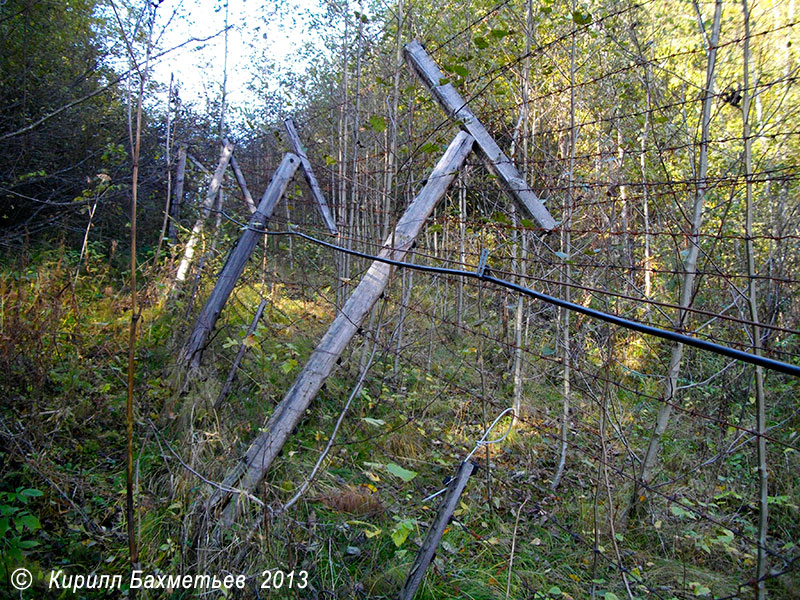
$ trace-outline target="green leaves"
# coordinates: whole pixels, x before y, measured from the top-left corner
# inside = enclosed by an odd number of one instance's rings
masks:
[[[27,489],[23,489],[16,494],[21,501],[23,499],[41,497],[43,494],[43,492],[37,489],[25,488]],[[24,503],[28,500],[23,500]]]
[[[469,76],[469,72],[464,66],[459,64],[453,65],[443,65],[446,71],[456,74],[460,77],[465,79]]]
[[[510,225],[511,221],[505,213],[499,211],[495,211],[492,216],[492,220],[496,223],[504,224],[506,225]]]
[[[571,14],[573,22],[578,25],[589,25],[592,21],[592,17],[591,13],[583,13],[579,10],[574,10]]]
[[[693,581],[688,583],[690,587],[693,591],[694,595],[700,597],[705,597],[711,595],[711,589],[699,582]]]
[[[513,32],[508,30],[502,29],[492,29],[489,35],[494,39],[498,40],[512,34]]]
[[[414,471],[408,470],[400,466],[395,463],[390,463],[386,465],[386,467],[388,472],[393,475],[401,479],[405,482],[409,482],[419,474]]]
[[[289,373],[297,367],[298,363],[296,359],[291,358],[283,362],[280,367],[281,371],[285,374]]]
[[[489,47],[489,42],[487,42],[485,38],[481,36],[476,36],[478,37],[473,38],[473,43],[480,49],[485,49]]]
[[[369,118],[369,127],[377,133],[381,133],[386,130],[387,127],[385,117],[378,115],[374,115]]]
[[[681,506],[673,503],[670,507],[670,512],[675,516],[682,518],[688,518],[692,520],[696,520],[696,515],[692,512],[686,510]]]
[[[406,519],[401,521],[396,525],[391,534],[392,541],[398,548],[404,544],[409,535],[413,532],[416,527],[416,522],[411,519]]]
[[[38,498],[44,494],[38,489],[20,487],[14,492],[6,492],[0,493],[0,531],[0,553],[7,555],[16,561],[21,561],[23,556],[23,550],[28,550],[39,545],[39,541],[34,539],[22,539],[26,529],[30,533],[34,533],[42,528],[38,518],[27,509],[26,505],[31,498]]]
[[[438,144],[428,142],[420,147],[420,151],[424,153],[432,153],[439,152],[441,148]]]
[[[493,29],[485,36],[475,36],[472,41],[477,48],[483,50],[489,48],[490,44],[512,34],[514,32],[504,29]]]

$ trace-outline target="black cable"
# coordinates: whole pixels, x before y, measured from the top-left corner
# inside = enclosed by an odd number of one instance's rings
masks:
[[[423,265],[390,259],[345,248],[313,237],[298,231],[281,231],[273,232],[262,230],[256,230],[267,235],[286,235],[299,237],[313,243],[352,255],[399,267],[412,269],[424,272],[472,278],[490,282],[553,305],[576,312],[641,333],[684,344],[793,376],[800,377],[800,366],[794,365],[732,348],[706,340],[696,338],[688,335],[651,326],[554,297],[490,275],[488,269],[483,273]]]

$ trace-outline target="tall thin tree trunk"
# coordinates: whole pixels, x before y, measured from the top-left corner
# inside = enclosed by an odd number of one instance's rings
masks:
[[[174,79],[174,75],[171,74],[168,90],[166,122],[165,160],[167,184],[164,214],[163,220],[153,261],[153,268],[157,267],[161,249],[167,230],[170,212],[171,198],[172,193],[171,188],[172,184],[171,161],[171,112],[170,108]]]
[[[753,353],[759,356],[762,352],[761,333],[757,300],[756,273],[753,240],[753,189],[752,144],[749,121],[751,104],[750,81],[750,13],[747,0],[742,0],[745,34],[743,55],[743,95],[742,99],[744,160],[746,184],[746,197],[745,233],[748,275],[748,300],[750,316]],[[757,552],[756,593],[758,600],[766,599],[765,577],[767,573],[767,561],[766,548],[768,528],[768,481],[766,436],[766,403],[764,385],[764,375],[762,367],[756,365],[754,378],[756,397],[757,427],[757,449],[759,492],[758,546]]]
[[[571,214],[573,203],[572,199],[574,179],[575,150],[577,138],[577,134],[575,122],[575,68],[576,34],[574,26],[571,38],[570,63],[570,124],[568,182],[568,190],[564,200],[560,241],[561,245],[561,251],[566,258],[561,270],[562,282],[562,296],[566,301],[570,301],[570,289],[571,269],[568,261],[571,253]],[[559,309],[562,334],[562,407],[559,462],[551,487],[555,490],[558,486],[563,475],[566,462],[569,428],[571,368],[570,311],[563,309]],[[573,0],[573,11],[576,4]]]
[[[647,173],[647,162],[646,158],[647,142],[651,112],[651,65],[649,62],[645,67],[644,74],[646,98],[646,109],[642,128],[640,144],[640,167],[642,182],[642,212],[644,235],[644,287],[645,299],[650,299],[652,292],[652,265],[650,231],[649,200],[649,189]],[[645,303],[645,312],[649,315],[649,304]]]
[[[343,73],[341,103],[340,101],[338,137],[339,142],[338,163],[338,175],[339,179],[338,194],[338,224],[339,230],[338,245],[346,247],[352,233],[348,228],[347,175],[346,162],[347,164],[348,115],[349,71],[349,2],[345,2],[344,9],[345,26],[342,47],[342,69]],[[338,307],[344,305],[346,285],[346,271],[348,255],[344,253],[337,253],[337,295],[336,302]]]
[[[400,91],[400,74],[404,64],[402,49],[402,35],[404,18],[403,9],[403,0],[397,0],[397,35],[395,53],[395,62],[391,101],[389,145],[386,164],[386,173],[384,189],[383,214],[383,227],[379,237],[384,240],[388,236],[391,225],[390,217],[392,206],[392,187],[395,175],[396,156],[398,147],[398,111]]]
[[[185,176],[187,149],[185,144],[181,144],[178,151],[176,170],[176,182],[174,192],[174,196],[170,206],[169,237],[171,243],[175,244],[179,241],[177,234],[181,213]]]
[[[707,52],[706,82],[703,101],[700,146],[698,162],[697,185],[693,208],[688,251],[684,264],[684,274],[682,284],[677,330],[682,332],[686,329],[689,308],[693,299],[697,264],[700,248],[700,232],[707,188],[708,160],[708,150],[710,135],[711,112],[714,99],[714,89],[716,73],[716,56],[721,26],[722,0],[716,0],[711,35]],[[634,491],[630,503],[630,516],[635,518],[644,499],[642,488],[650,483],[660,450],[661,439],[669,424],[673,404],[685,346],[677,342],[672,348],[669,365],[665,379],[663,399],[642,465],[639,478],[634,485]],[[627,521],[627,512],[621,521],[624,525]]]
[[[522,369],[523,365],[522,348],[524,304],[524,298],[523,294],[518,294],[515,312],[514,327],[513,374],[513,398],[512,407],[514,415],[512,426],[516,424],[521,415],[523,379]],[[525,265],[527,258],[527,232],[520,227],[514,203],[512,201],[511,206],[513,224],[517,230],[515,244],[512,270],[518,274],[518,284],[524,285]]]
[[[400,366],[400,354],[402,350],[404,325],[406,317],[408,305],[410,301],[411,290],[413,289],[413,275],[414,271],[411,269],[403,269],[402,276],[401,307],[397,325],[394,333],[395,341],[395,350],[393,366],[393,376],[397,377]],[[409,251],[407,262],[414,263],[414,253]]]
[[[355,102],[353,116],[353,125],[352,129],[353,137],[352,150],[350,211],[348,225],[348,235],[346,247],[352,249],[355,241],[359,238],[358,226],[359,206],[360,199],[359,176],[360,121],[361,99],[362,44],[363,22],[359,17],[357,31],[356,59]],[[348,254],[345,258],[345,266],[344,279],[350,279],[352,257]],[[363,12],[362,4],[359,0],[359,14]]]
[[[465,269],[466,253],[465,245],[467,212],[466,203],[466,173],[463,169],[459,176],[459,186],[458,190],[459,194],[459,269]],[[459,277],[457,283],[457,326],[460,331],[463,327],[464,297],[464,281],[462,277]]]

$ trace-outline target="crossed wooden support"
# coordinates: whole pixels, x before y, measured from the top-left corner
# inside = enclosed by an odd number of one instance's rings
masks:
[[[302,169],[317,207],[330,233],[336,235],[337,229],[326,201],[320,189],[310,163],[303,148],[292,119],[286,119],[285,126],[295,153],[287,153],[272,178],[257,208],[245,183],[243,175],[232,155],[233,145],[226,143],[220,163],[212,181],[212,189],[209,193],[201,215],[195,228],[210,214],[212,200],[222,180],[222,175],[230,159],[238,183],[253,214],[248,224],[228,258],[209,297],[199,315],[179,359],[179,363],[192,368],[199,367],[202,352],[217,321],[249,258],[263,233],[275,207],[284,194],[298,167]]]
[[[253,441],[243,457],[209,498],[207,505],[210,514],[218,514],[221,527],[233,524],[241,508],[240,501],[252,492],[265,477],[270,467],[335,366],[337,362],[389,282],[392,266],[375,260],[320,341],[294,383],[277,406],[267,424]],[[458,122],[464,131],[457,134],[414,199],[405,211],[379,253],[379,257],[402,261],[474,146],[489,169],[496,175],[505,191],[521,204],[545,231],[555,227],[555,221],[507,157],[451,84],[439,85],[443,78],[440,70],[418,42],[414,41],[405,47],[406,59],[446,112]]]

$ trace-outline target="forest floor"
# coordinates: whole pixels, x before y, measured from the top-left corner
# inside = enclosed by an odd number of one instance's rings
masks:
[[[249,320],[230,317],[216,343],[219,349],[194,385],[176,394],[172,369],[186,328],[179,325],[186,303],[170,301],[164,284],[151,283],[141,290],[143,309],[136,355],[136,420],[137,522],[143,572],[179,574],[200,572],[246,574],[246,590],[218,591],[219,596],[266,598],[395,598],[439,503],[424,498],[441,489],[499,411],[494,401],[481,404],[471,392],[480,388],[480,377],[444,352],[406,359],[398,366],[380,341],[374,354],[368,336],[362,336],[320,394],[258,494],[268,507],[279,507],[297,493],[319,457],[366,358],[373,354],[370,376],[352,404],[321,474],[291,511],[275,516],[255,505],[212,546],[194,538],[209,488],[194,472],[213,482],[222,480],[294,378],[334,311],[320,296],[273,284],[267,310],[235,387],[219,409],[212,407],[231,362],[224,350],[236,350]],[[101,256],[91,256],[76,280],[76,256],[62,248],[29,254],[0,265],[0,361],[3,401],[0,416],[0,532],[4,569],[0,576],[0,597],[63,597],[44,587],[49,572],[128,574],[125,528],[125,406],[129,297],[121,275]],[[623,530],[612,526],[627,492],[626,479],[574,451],[564,479],[555,492],[549,487],[557,464],[558,389],[541,384],[534,393],[545,409],[524,419],[504,442],[473,455],[480,466],[469,483],[417,598],[647,598],[748,597],[753,593],[740,585],[753,572],[754,552],[742,537],[754,536],[754,505],[742,476],[753,467],[744,460],[671,487],[669,498],[708,498],[696,513],[664,497],[653,499],[647,515]],[[790,543],[798,541],[797,453],[786,453],[786,476],[774,498],[772,521]],[[571,443],[598,452],[599,419],[586,416]],[[792,573],[770,581],[770,598],[800,598],[800,577]],[[664,462],[692,462],[699,440],[666,443]],[[24,596],[9,587],[9,573],[21,565],[34,573],[34,587]],[[275,572],[296,573],[296,583],[278,586]],[[407,331],[424,330],[423,318],[408,315]],[[164,590],[149,597],[186,598],[187,591]],[[240,290],[237,299],[247,305],[258,290]],[[476,345],[464,344],[466,362],[475,361]],[[104,592],[83,590],[81,598],[108,597]],[[491,437],[498,437],[510,424],[505,418]],[[306,572],[308,585],[298,590],[301,570]],[[646,440],[646,426],[631,433]],[[610,447],[607,456],[625,452],[625,448]]]

